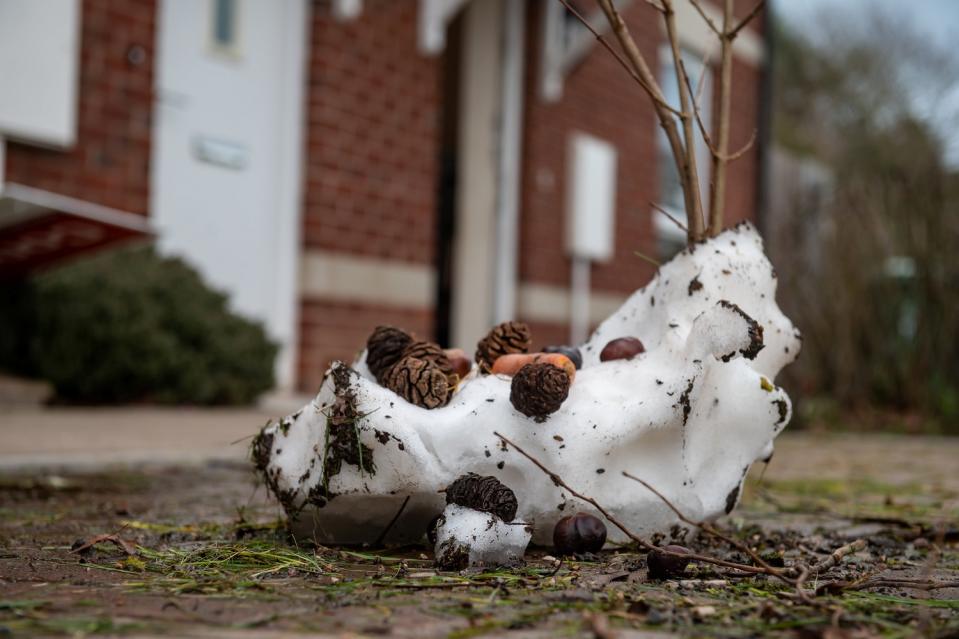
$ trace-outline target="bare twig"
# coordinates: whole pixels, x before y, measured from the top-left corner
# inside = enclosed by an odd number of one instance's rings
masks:
[[[634,254],[638,257],[651,264],[657,268],[661,268],[661,263],[653,258],[637,250],[634,250]]]
[[[730,154],[724,156],[727,161],[731,161],[737,159],[746,153],[753,145],[757,137],[757,130],[754,129],[750,138],[740,149]]]
[[[578,492],[566,483],[561,476],[550,470],[537,459],[500,433],[494,431],[494,435],[498,437],[504,444],[511,446],[519,453],[546,474],[555,485],[565,488],[570,494],[584,502],[591,504],[611,523],[618,528],[630,539],[642,548],[648,551],[655,549],[660,553],[733,569],[746,573],[757,574],[773,574],[793,586],[795,582],[787,577],[772,573],[766,568],[728,561],[713,557],[696,553],[679,553],[655,546],[635,534],[604,508],[594,499]]]
[[[690,0],[690,2],[709,27],[717,36],[722,37],[723,33],[719,29],[714,22],[706,13],[698,1],[699,0]]]
[[[668,38],[673,58],[680,100],[681,121],[685,145],[683,160],[688,191],[687,202],[687,214],[691,239],[695,241],[702,239],[705,227],[699,181],[699,175],[695,153],[695,139],[694,118],[691,108],[691,94],[682,59],[672,0],[661,0],[665,10],[663,14]]]
[[[398,510],[394,516],[380,534],[374,544],[374,546],[380,546],[385,538],[407,506],[411,496],[407,495]]]
[[[622,471],[624,476],[641,484],[660,499],[663,503],[673,511],[682,522],[699,528],[705,532],[727,543],[745,553],[758,565],[766,569],[769,573],[778,576],[785,573],[785,571],[772,567],[757,554],[746,544],[722,533],[706,522],[692,520],[680,511],[674,504],[652,485],[626,471]]]
[[[733,0],[724,0],[722,35],[720,37],[720,94],[717,133],[717,146],[712,156],[712,175],[710,198],[709,227],[708,231],[711,236],[715,236],[721,231],[724,212],[726,188],[726,165],[728,161],[726,156],[729,142],[729,128],[731,97],[732,65],[732,38],[730,28],[733,18]]]
[[[687,226],[681,222],[669,213],[666,209],[654,202],[650,201],[651,207],[664,215],[678,227],[684,232],[688,232]]]
[[[735,38],[738,34],[752,19],[756,17],[765,4],[765,0],[759,0],[755,6],[750,11],[732,30],[727,32],[727,36],[730,40]]]
[[[683,190],[685,207],[688,213],[700,209],[695,209],[692,187],[686,161],[687,154],[673,114],[677,113],[675,109],[665,109],[666,100],[648,65],[631,35],[621,15],[611,0],[597,0],[622,48],[636,73],[642,78],[650,96],[662,129],[668,140]],[[691,243],[698,241],[701,237],[703,229],[701,222],[690,223],[687,239]],[[665,12],[669,0],[663,0],[663,8]]]
[[[656,102],[663,108],[679,116],[678,111],[672,107],[653,90],[633,69],[628,61],[617,51],[612,46],[586,19],[566,0],[558,0],[603,46],[644,90],[651,99]]]
[[[620,522],[592,498],[581,494],[576,491],[571,487],[557,474],[547,468],[540,462],[510,440],[499,433],[494,431],[495,435],[506,444],[511,446],[518,452],[545,473],[555,485],[564,487],[575,497],[594,506],[607,520],[621,530],[628,537],[633,541],[642,547],[649,550],[655,547],[630,531],[625,525]]]
[[[926,591],[949,588],[959,588],[959,580],[945,581],[941,581],[930,579],[884,578],[879,577],[866,580],[861,582],[843,585],[839,586],[844,590],[851,590],[855,591],[881,587],[889,587],[920,590]],[[827,588],[833,584],[824,584],[823,588]]]
[[[841,562],[843,558],[853,553],[863,550],[867,545],[865,539],[858,539],[839,548],[822,561],[812,565],[809,569],[811,574],[818,574],[827,571]]]

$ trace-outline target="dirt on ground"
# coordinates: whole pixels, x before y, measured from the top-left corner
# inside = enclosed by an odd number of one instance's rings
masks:
[[[842,436],[792,434],[781,436],[773,462],[753,468],[741,506],[718,524],[724,534],[748,546],[772,566],[808,566],[861,539],[865,544],[804,584],[801,592],[774,576],[749,574],[695,561],[682,574],[666,580],[651,580],[644,551],[628,547],[559,560],[544,549],[532,549],[524,566],[483,571],[445,572],[436,570],[428,548],[319,548],[288,536],[281,509],[268,496],[247,463],[225,461],[202,466],[150,465],[96,472],[43,471],[0,475],[0,636],[72,636],[283,637],[309,633],[315,636],[465,637],[483,636],[548,637],[770,636],[809,637],[959,637],[959,440],[856,435]],[[703,533],[687,545],[696,552],[741,563],[752,561],[741,549]]]

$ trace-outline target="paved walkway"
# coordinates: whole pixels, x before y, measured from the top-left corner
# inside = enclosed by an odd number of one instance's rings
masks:
[[[82,467],[153,462],[194,464],[214,460],[241,460],[245,458],[250,437],[273,415],[258,409],[145,408],[88,408],[17,409],[0,412],[0,469],[9,470],[36,467]]]
[[[80,468],[116,464],[165,463],[192,464],[210,461],[243,461],[246,457],[249,440],[268,419],[293,411],[293,407],[285,405],[262,409],[139,408],[80,408],[10,409],[0,412],[0,470],[58,467]],[[942,438],[848,433],[838,434],[793,432],[788,431],[776,440],[776,458],[767,477],[786,480],[813,476],[823,479],[846,480],[865,477],[881,477],[885,483],[900,484],[926,480],[941,486],[959,490],[959,476],[955,472],[959,451],[959,438]]]

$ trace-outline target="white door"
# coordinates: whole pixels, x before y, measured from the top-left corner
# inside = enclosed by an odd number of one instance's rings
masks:
[[[152,164],[151,217],[160,234],[160,250],[186,258],[215,287],[228,293],[234,310],[264,322],[271,336],[283,345],[277,365],[278,387],[287,387],[293,382],[298,266],[305,53],[308,16],[306,0],[162,0],[160,7],[156,75],[157,93]]]

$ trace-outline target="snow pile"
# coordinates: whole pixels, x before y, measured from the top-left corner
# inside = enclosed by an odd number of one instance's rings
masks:
[[[470,373],[447,405],[430,411],[412,405],[374,381],[362,357],[351,368],[339,363],[332,366],[315,400],[296,414],[266,426],[254,444],[254,458],[272,490],[295,519],[298,531],[325,543],[373,542],[388,528],[387,543],[421,541],[428,523],[446,506],[439,491],[464,472],[494,476],[514,490],[519,504],[518,519],[534,525],[534,541],[548,545],[557,519],[585,507],[492,433],[498,430],[582,492],[593,497],[637,533],[684,535],[673,512],[642,486],[622,476],[624,470],[649,481],[692,519],[711,519],[730,512],[738,502],[743,478],[753,462],[771,456],[774,439],[787,423],[792,409],[787,394],[773,383],[775,375],[799,353],[799,333],[775,305],[776,277],[753,226],[744,223],[674,257],[646,287],[633,294],[581,347],[583,363],[560,409],[540,424],[518,412],[510,403],[510,378]],[[626,335],[640,338],[647,351],[633,359],[600,362],[599,354],[607,342]],[[448,531],[458,539],[476,521]],[[619,529],[609,527],[609,541],[625,540]],[[394,524],[388,526],[408,496],[409,500]]]
[[[493,566],[515,564],[522,559],[532,534],[532,527],[524,522],[514,521],[507,523],[495,515],[454,504],[448,504],[436,526],[435,558],[442,569],[454,570],[478,566]]]

